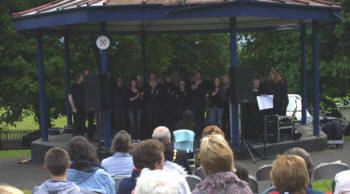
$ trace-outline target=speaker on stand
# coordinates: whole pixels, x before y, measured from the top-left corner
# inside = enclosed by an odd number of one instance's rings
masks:
[[[104,143],[103,139],[104,133],[103,126],[104,128],[104,112],[108,110],[108,98],[110,87],[110,76],[106,73],[92,73],[85,76],[84,83],[84,92],[85,108],[86,112],[94,112],[94,118],[96,122],[97,136],[97,146],[98,152],[103,151]]]
[[[234,66],[230,68],[230,74],[231,80],[230,91],[231,103],[235,103],[238,104],[238,109],[240,136],[240,140],[242,145],[241,149],[245,148],[248,152],[251,158],[255,163],[256,161],[255,157],[253,153],[253,152],[262,157],[261,154],[256,151],[249,143],[246,139],[245,135],[246,129],[242,129],[241,120],[242,119],[241,114],[241,105],[252,101],[253,99],[253,91],[252,93],[253,85],[253,72],[251,67],[247,66]]]

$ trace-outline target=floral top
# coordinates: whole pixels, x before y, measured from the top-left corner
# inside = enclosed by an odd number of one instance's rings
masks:
[[[251,190],[246,182],[241,180],[237,177],[235,173],[231,172],[217,172],[219,173],[215,173],[207,175],[203,181],[196,185],[196,187],[193,191],[192,194],[224,194],[228,193],[233,194],[252,194]]]

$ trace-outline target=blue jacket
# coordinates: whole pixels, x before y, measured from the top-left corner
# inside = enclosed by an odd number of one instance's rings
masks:
[[[110,174],[109,174],[103,169],[99,167],[95,167],[91,172],[78,171],[78,170],[70,168],[67,172],[67,177],[68,181],[74,182],[76,184],[80,187],[84,189],[94,191],[103,194],[115,194],[115,182],[111,176]]]
[[[136,185],[136,180],[140,175],[141,171],[142,170],[134,168],[136,169],[133,169],[132,173],[130,178],[125,178],[119,183],[118,192],[117,194],[130,194],[135,187]]]
[[[37,186],[33,189],[32,194],[46,194],[50,193],[65,194],[93,194],[93,191],[81,190],[79,186],[72,182],[66,181],[58,181],[48,180],[39,186]]]
[[[117,152],[114,155],[102,160],[101,165],[103,168],[107,170],[107,172],[113,176],[126,176],[124,175],[130,176],[132,172],[133,169],[135,168],[133,162],[132,157],[129,153]]]

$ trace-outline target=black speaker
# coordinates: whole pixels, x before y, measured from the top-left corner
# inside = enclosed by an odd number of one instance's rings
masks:
[[[230,69],[231,75],[230,73],[231,79],[230,94],[232,102],[237,103],[245,103],[250,102],[253,98],[253,94],[252,90],[253,84],[253,75],[252,68],[247,66],[234,66]]]
[[[110,92],[109,75],[105,73],[97,73],[95,74],[89,74],[85,76],[84,81],[84,92],[85,108],[86,112],[95,111],[106,111],[107,109],[107,96],[108,96]]]

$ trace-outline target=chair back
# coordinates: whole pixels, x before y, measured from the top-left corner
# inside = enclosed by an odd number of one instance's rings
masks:
[[[122,179],[126,178],[130,178],[132,176],[114,176],[113,178],[115,182],[116,192],[118,192],[119,184],[120,183]]]
[[[270,180],[270,172],[272,168],[272,164],[266,164],[262,166],[257,170],[256,175],[256,180],[259,181],[265,181]]]
[[[203,170],[201,166],[196,169],[195,170],[194,175],[195,175],[201,178],[202,179],[206,178],[205,177],[205,175]]]
[[[316,166],[314,170],[314,176],[313,180],[326,179],[333,179],[337,173],[341,172],[342,171],[350,169],[348,168],[350,167],[346,164],[340,161],[334,161],[336,162],[326,163],[322,163]]]
[[[254,176],[250,175],[249,176],[249,183],[248,181],[249,187],[250,187],[252,192],[254,193],[258,193],[258,183]]]
[[[181,129],[173,132],[174,138],[174,148],[180,150],[184,150],[188,152],[193,152],[193,146],[195,137],[195,133],[193,131],[185,129]]]
[[[199,177],[195,175],[187,175],[186,178],[186,180],[188,184],[191,191],[193,191],[198,183],[200,183],[202,179]]]

